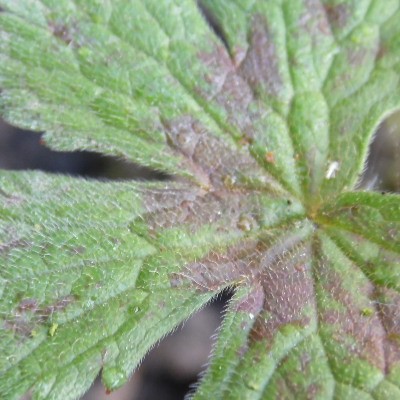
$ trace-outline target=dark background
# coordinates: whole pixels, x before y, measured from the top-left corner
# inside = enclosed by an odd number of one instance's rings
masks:
[[[181,400],[197,380],[198,376],[205,367],[210,353],[214,335],[221,321],[223,310],[229,295],[225,294],[191,318],[181,327],[166,338],[149,353],[142,364],[132,377],[129,383],[119,390],[108,395],[98,379],[83,399],[87,400],[159,400]],[[55,173],[71,174],[89,179],[115,179],[119,180],[140,179],[164,179],[167,178],[123,161],[89,152],[54,152],[40,144],[40,134],[21,130],[11,127],[0,119],[0,168],[17,170],[26,169],[37,169]],[[372,144],[368,164],[360,184],[360,188],[381,191],[400,192],[400,112],[383,123],[378,131]]]

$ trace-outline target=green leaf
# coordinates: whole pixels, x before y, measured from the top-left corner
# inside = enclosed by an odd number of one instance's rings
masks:
[[[45,133],[45,143],[60,150],[89,149],[121,157],[172,175],[169,182],[99,182],[34,172],[0,172],[0,297],[0,398],[17,399],[31,388],[35,399],[76,399],[86,391],[100,370],[105,387],[112,390],[123,384],[151,346],[227,287],[234,290],[210,364],[193,398],[265,399],[400,398],[400,196],[354,191],[362,170],[372,133],[382,118],[400,106],[399,0],[323,0],[241,0],[201,1],[200,9],[195,1],[111,0],[0,0],[0,110],[8,122]]]
[[[316,220],[326,228],[319,228],[302,242],[286,244],[285,249],[293,249],[277,262],[271,256],[271,247],[252,259],[260,264],[260,275],[250,291],[243,297],[233,301],[226,317],[214,355],[214,360],[194,399],[203,399],[215,392],[217,398],[241,399],[276,398],[350,398],[358,393],[369,398],[396,398],[400,392],[399,382],[400,362],[399,336],[400,274],[400,200],[398,196],[358,192],[345,194],[324,209]]]
[[[0,390],[2,398],[18,398],[35,383],[38,398],[60,398],[64,392],[67,398],[74,398],[87,389],[102,367],[104,383],[111,388],[126,380],[130,373],[153,344],[211,298],[212,293],[198,294],[191,288],[172,289],[167,275],[162,270],[167,262],[170,272],[191,256],[183,254],[167,256],[168,248],[162,248],[166,255],[161,262],[158,258],[160,247],[154,245],[144,232],[138,233],[144,216],[173,206],[190,197],[184,187],[167,187],[158,185],[130,184],[113,184],[78,181],[70,178],[51,177],[41,174],[3,174],[0,181],[2,189],[0,199],[2,218],[0,229],[0,257],[3,267],[1,277],[1,314],[3,321],[1,336],[2,348]],[[201,232],[196,253],[202,254],[202,241],[208,232]],[[193,235],[192,246],[197,246]]]
[[[300,178],[305,198],[317,203],[320,196],[328,198],[343,189],[349,189],[355,184],[366,157],[369,140],[382,117],[400,106],[400,44],[398,39],[400,31],[400,13],[398,0],[384,2],[367,0],[358,1],[306,0],[265,2],[253,0],[222,1],[202,0],[205,7],[217,17],[223,31],[226,35],[232,57],[238,66],[238,74],[248,82],[258,99],[265,103],[264,109],[268,111],[265,122],[266,128],[256,133],[254,151],[260,159],[264,159],[266,150],[274,155],[277,162],[264,164],[269,170],[277,172],[293,188],[297,186],[285,176],[294,174]]]
[[[258,223],[269,227],[295,218],[301,211],[283,201],[239,194],[223,200],[184,184],[100,183],[35,173],[2,173],[0,180],[1,193],[0,258],[4,267],[1,274],[2,357],[1,362],[0,392],[4,398],[18,398],[35,383],[38,398],[74,398],[87,389],[101,368],[105,386],[111,389],[120,386],[152,345],[233,281],[241,281],[241,270],[231,271],[229,264],[209,275],[196,260],[222,251],[245,236],[251,241],[247,227],[254,224],[251,230],[258,232]],[[275,211],[254,219],[264,200],[264,207]]]

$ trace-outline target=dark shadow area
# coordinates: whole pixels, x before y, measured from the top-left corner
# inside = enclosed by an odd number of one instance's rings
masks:
[[[368,190],[394,192],[400,192],[400,112],[393,115],[383,122],[377,131],[371,144],[366,167],[360,181],[359,188],[364,190]]]
[[[52,151],[41,143],[41,134],[15,128],[7,124],[3,121],[0,121],[0,168],[14,170],[40,170],[53,173],[60,173],[81,176],[94,179],[129,180],[135,179],[152,180],[164,180],[170,178],[166,175],[134,164],[114,157],[106,156],[93,152],[86,151],[66,152]]]
[[[197,4],[204,18],[213,31],[216,35],[222,42],[229,53],[230,53],[230,50],[229,45],[226,36],[220,24],[214,15],[211,13],[202,0],[198,0]]]

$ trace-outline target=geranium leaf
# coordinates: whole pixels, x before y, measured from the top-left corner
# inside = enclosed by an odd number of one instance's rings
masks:
[[[279,176],[286,176],[286,168],[301,178],[304,196],[315,202],[321,196],[328,197],[344,188],[350,188],[355,184],[364,164],[371,135],[383,116],[398,108],[400,103],[399,77],[400,65],[400,13],[398,0],[386,2],[365,0],[359,1],[305,0],[264,2],[251,0],[217,2],[210,0],[201,0],[207,10],[215,14],[222,30],[226,35],[231,55],[237,64],[238,74],[246,80],[269,111],[265,130],[257,133],[257,138],[262,146],[255,145],[254,149],[260,159],[270,153],[270,159],[282,160],[283,167],[278,163],[264,163],[272,172],[280,165]],[[291,186],[296,187],[292,179]]]
[[[17,398],[35,384],[37,398],[74,398],[87,389],[101,368],[105,386],[111,389],[121,385],[151,346],[227,286],[243,280],[242,270],[230,270],[230,264],[207,272],[205,266],[195,260],[215,257],[242,238],[253,244],[252,236],[263,226],[276,227],[302,215],[302,210],[281,200],[237,193],[224,199],[184,184],[100,183],[35,173],[3,173],[0,180],[1,194],[0,257],[3,268],[1,274],[2,357],[0,391],[4,398]],[[261,217],[259,209],[274,209]]]
[[[163,247],[165,255],[162,261],[158,259],[159,247],[151,243],[151,232],[141,229],[143,218],[191,199],[193,194],[182,187],[172,185],[114,184],[87,182],[70,178],[53,177],[42,174],[6,174],[1,176],[0,208],[2,217],[0,227],[1,290],[2,298],[0,314],[2,318],[1,341],[2,358],[1,363],[0,393],[2,398],[18,398],[35,383],[38,398],[76,397],[88,388],[102,367],[104,383],[111,388],[124,382],[149,348],[158,340],[210,299],[211,293],[197,294],[194,289],[185,288],[173,291],[166,271],[171,271],[198,252],[202,255],[207,229],[200,233],[198,247],[192,235],[192,255],[182,253],[176,254]],[[168,247],[179,249],[178,238]]]
[[[0,306],[1,326],[0,395],[15,400],[31,388],[35,399],[74,399],[83,394],[100,370],[107,389],[121,386],[151,346],[227,287],[234,291],[209,367],[194,398],[260,399],[399,398],[399,310],[400,196],[354,191],[374,128],[384,116],[399,107],[400,1],[306,0],[285,1],[229,0],[178,1],[134,0],[99,1],[95,0],[0,0],[0,58],[1,112],[11,123],[45,133],[45,142],[58,149],[89,149],[121,157],[170,174],[170,181],[154,183],[90,182],[82,179],[35,173],[0,173],[0,183]]]

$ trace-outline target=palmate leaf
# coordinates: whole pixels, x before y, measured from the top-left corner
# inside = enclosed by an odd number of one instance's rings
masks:
[[[12,124],[44,132],[46,144],[62,150],[90,149],[122,157],[174,176],[168,183],[109,183],[35,173],[0,173],[0,319],[0,398],[17,399],[31,388],[36,399],[76,399],[86,390],[100,370],[107,389],[120,387],[151,346],[228,286],[235,289],[208,369],[193,398],[261,399],[400,398],[400,196],[354,191],[373,130],[384,116],[400,106],[400,1],[202,0],[200,9],[195,1],[117,0],[0,0],[0,62],[1,112]],[[222,39],[208,26],[204,14],[212,20]]]

